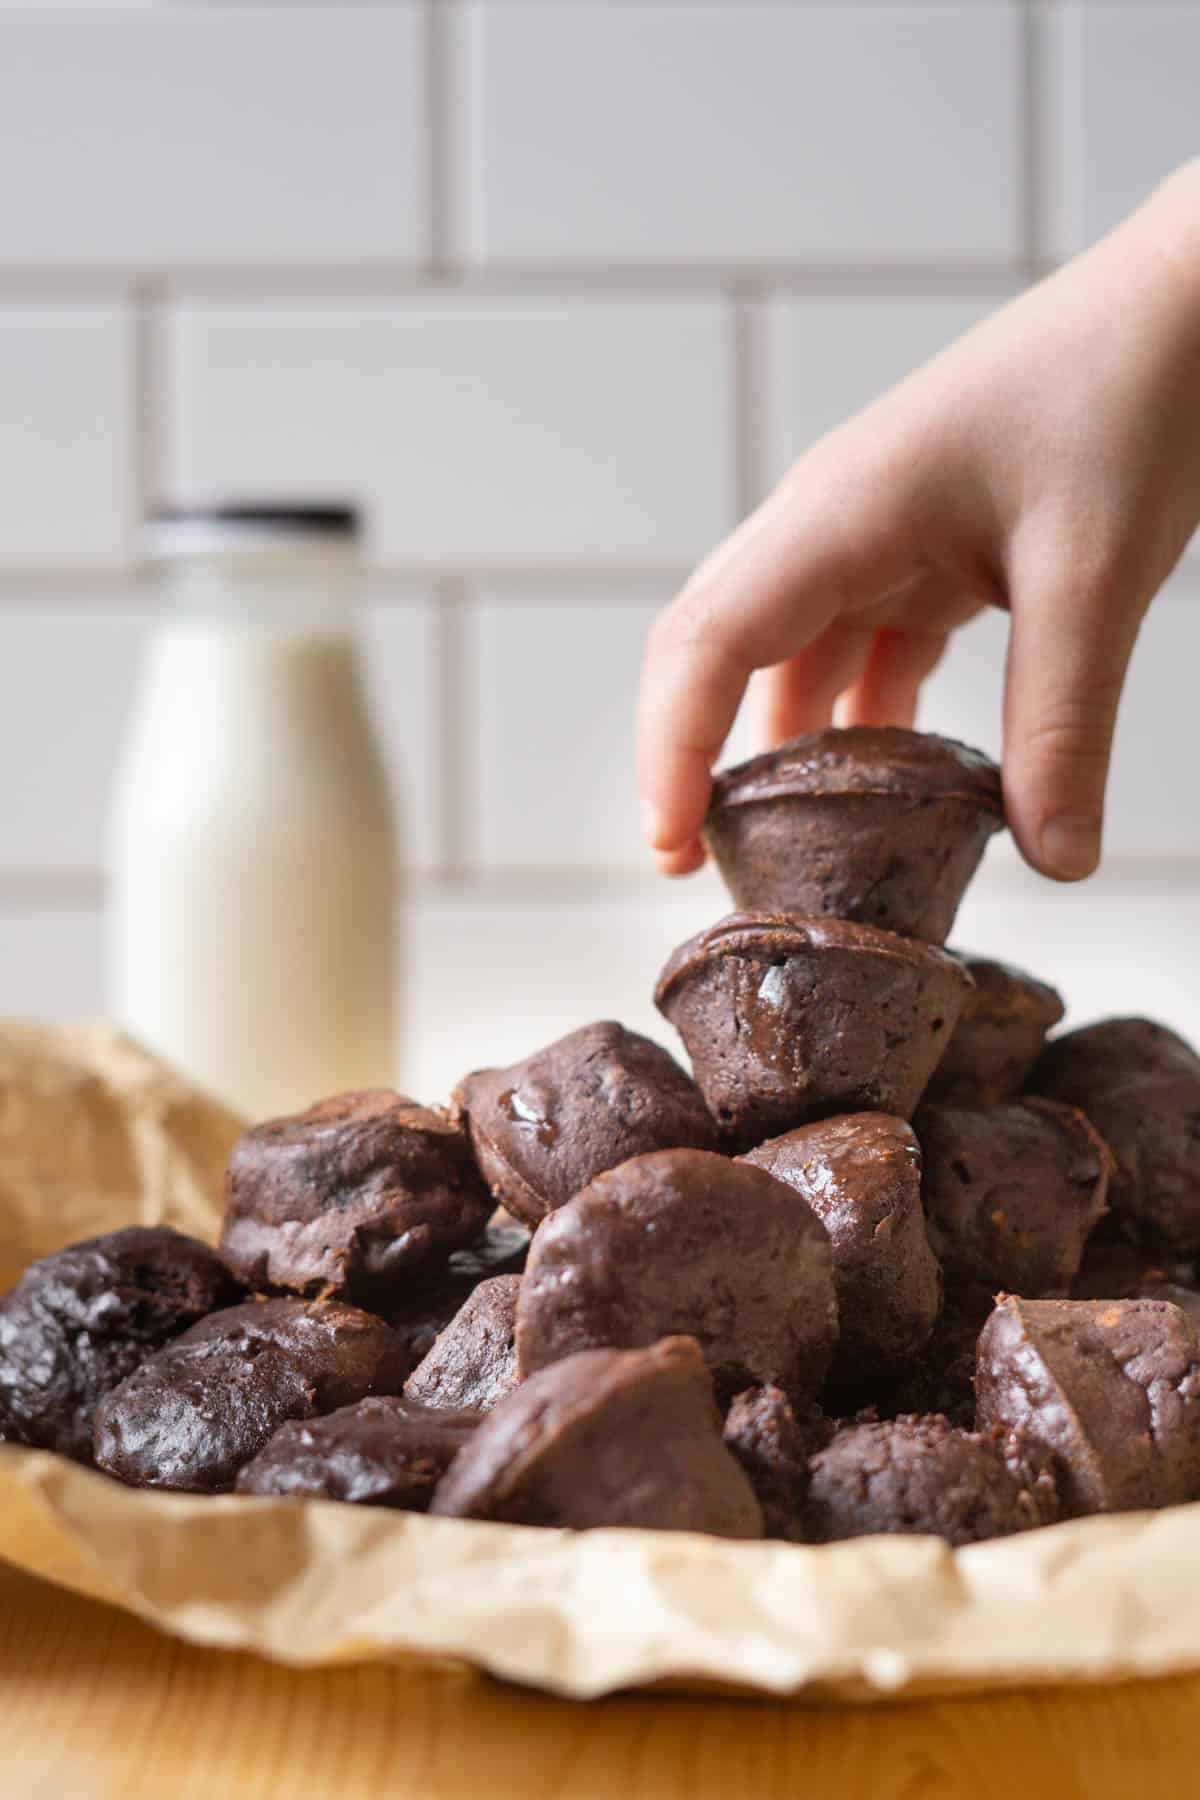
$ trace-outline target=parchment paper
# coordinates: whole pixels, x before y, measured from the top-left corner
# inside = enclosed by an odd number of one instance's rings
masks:
[[[584,1698],[651,1682],[856,1700],[1037,1682],[1095,1681],[1200,1668],[1200,1506],[1084,1521],[950,1553],[938,1540],[882,1537],[823,1548],[731,1543],[694,1536],[615,1531],[576,1534],[443,1520],[323,1503],[139,1494],[55,1456],[0,1446],[0,1556],[25,1570],[124,1608],[192,1642],[240,1648],[295,1665],[382,1658],[449,1657],[554,1692]],[[220,1171],[239,1122],[107,1027],[0,1026],[0,1266],[11,1277],[27,1260],[81,1236],[133,1221],[166,1222],[212,1237],[219,1214]]]

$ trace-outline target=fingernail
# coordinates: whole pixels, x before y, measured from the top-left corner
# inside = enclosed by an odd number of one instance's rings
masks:
[[[1094,816],[1083,813],[1063,812],[1049,819],[1042,829],[1040,841],[1041,859],[1048,872],[1062,879],[1077,880],[1091,874],[1097,865],[1100,845],[1100,822]]]

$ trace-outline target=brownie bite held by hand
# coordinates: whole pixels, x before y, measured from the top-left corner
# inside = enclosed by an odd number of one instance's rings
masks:
[[[1017,1433],[964,1431],[938,1416],[903,1416],[886,1421],[859,1422],[846,1426],[812,1459],[804,1523],[808,1541],[821,1543],[878,1533],[938,1535],[954,1547],[1051,1524],[1062,1515],[1050,1459]]]
[[[1062,1019],[1065,1010],[1062,998],[1054,988],[1005,963],[975,956],[961,956],[975,986],[968,992],[957,1024],[926,1091],[926,1099],[971,1104],[998,1103],[1019,1096],[1050,1031]]]
[[[239,1494],[328,1500],[422,1512],[427,1510],[438,1482],[480,1421],[479,1413],[429,1407],[400,1397],[372,1396],[320,1418],[292,1421],[280,1427],[254,1459],[242,1467],[235,1486]]]
[[[799,1402],[815,1396],[827,1372],[837,1327],[829,1238],[812,1211],[795,1192],[762,1170],[704,1151],[670,1150],[637,1157],[601,1175],[543,1223],[535,1235],[517,1306],[518,1363],[525,1376],[580,1350],[600,1347],[637,1348],[681,1332],[697,1339],[723,1398],[753,1384],[776,1384]]]
[[[976,1386],[979,1425],[1020,1429],[1055,1457],[1066,1512],[1072,1515],[1161,1507],[1200,1498],[1200,1347],[1194,1327],[1177,1306],[1162,1300],[1030,1300],[1002,1295],[978,1340]]]
[[[941,1306],[942,1274],[927,1237],[921,1195],[921,1150],[913,1130],[902,1120],[879,1112],[836,1116],[769,1140],[741,1159],[769,1172],[801,1195],[824,1225],[830,1239],[838,1303],[839,1335],[831,1378],[834,1387],[863,1390],[904,1371],[927,1342]]]
[[[939,944],[946,940],[962,896],[992,834],[1004,826],[999,769],[984,755],[952,740],[901,729],[859,726],[846,729],[828,728],[802,735],[721,773],[716,780],[703,834],[739,910],[852,920]]]
[[[721,1439],[721,1424],[704,1360],[694,1341],[674,1336],[639,1350],[584,1350],[540,1371],[486,1417],[439,1484],[430,1511],[437,1515],[579,1529],[613,1526],[703,1532],[735,1539],[762,1536],[762,1514],[750,1482]]]
[[[1169,1028],[1139,1017],[1111,1019],[1067,1033],[1049,1044],[1030,1075],[1029,1090],[1081,1108],[1108,1144],[1115,1162],[1108,1195],[1113,1227],[1130,1239],[1184,1257],[1200,1251],[1200,1056]]]
[[[707,1105],[731,1143],[743,1148],[799,1125],[839,1113],[877,1111],[910,1118],[949,1038],[972,982],[959,961],[931,945],[842,920],[734,914],[680,946],[666,963],[656,989],[655,1002],[683,1037]]]
[[[98,1403],[146,1359],[215,1309],[232,1306],[243,1291],[213,1249],[169,1227],[133,1227],[80,1242],[31,1264],[11,1291],[0,1299],[0,1439],[54,1451],[83,1462],[92,1461],[93,1416]]]
[[[333,1297],[372,1297],[407,1273],[470,1242],[483,1231],[493,1206],[463,1130],[444,1113],[382,1088],[338,1095],[293,1116],[265,1122],[246,1132],[234,1148],[229,1164],[221,1251],[231,1268],[251,1287]]]
[[[924,1155],[924,1198],[930,1240],[950,1282],[985,1284],[1031,1297],[1067,1292],[1079,1268],[1085,1242],[1105,1211],[1111,1159],[1107,1147],[1086,1117],[1076,1108],[1033,1097],[998,1105],[924,1105],[914,1120]]]
[[[531,1228],[600,1173],[633,1156],[664,1148],[714,1148],[715,1129],[696,1085],[668,1052],[651,1040],[612,1021],[602,1021],[578,1029],[509,1068],[479,1070],[462,1079],[453,1099],[469,1130],[479,1164],[497,1201]]]
[[[100,1404],[95,1417],[94,1442],[97,1466],[131,1485],[197,1492],[227,1492],[239,1472],[284,1422],[325,1414],[374,1393],[396,1394],[404,1374],[403,1351],[389,1327],[377,1317],[339,1302],[278,1299],[249,1303],[215,1313],[141,1365]]]

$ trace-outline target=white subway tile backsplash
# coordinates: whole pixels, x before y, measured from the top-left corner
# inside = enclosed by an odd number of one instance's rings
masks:
[[[132,328],[128,310],[117,302],[0,301],[0,562],[27,568],[113,567],[124,559],[134,499]]]
[[[676,0],[629,5],[583,0],[552,6],[533,0],[468,4],[463,19],[462,201],[467,254],[482,263],[815,260],[1015,259],[1022,253],[1018,7],[986,1],[870,4],[686,3]]]
[[[718,302],[688,298],[602,299],[449,296],[396,301],[192,302],[170,318],[169,481],[173,487],[270,492],[332,490],[356,494],[369,508],[374,556],[389,563],[678,562],[699,553],[733,521],[729,330]]]
[[[107,800],[126,714],[134,692],[141,646],[151,615],[147,607],[119,601],[54,599],[0,605],[0,763],[6,774],[0,789],[0,875],[50,874],[57,876],[95,873],[102,865]]]
[[[106,1008],[102,913],[96,905],[48,905],[0,907],[0,1015],[55,1021],[102,1014]]]
[[[1200,660],[1200,585],[1192,578],[1178,576],[1149,611],[1136,649],[1118,723],[1110,781],[1106,829],[1106,856],[1171,856],[1200,858],[1200,813],[1195,776],[1194,672]],[[1008,620],[1006,614],[991,609],[954,636],[945,659],[925,689],[919,720],[921,727],[959,737],[998,756],[1001,749],[1001,705]],[[999,860],[1015,856],[1006,839],[998,841],[989,854]]]
[[[379,6],[93,8],[71,15],[25,5],[0,12],[0,265],[201,265],[207,260],[346,262],[419,259],[426,242],[422,15],[412,0]]]
[[[402,866],[425,872],[436,868],[442,859],[441,720],[440,656],[436,602],[426,594],[392,598],[372,595],[363,610],[361,653],[369,700],[391,782]]]
[[[101,869],[109,792],[128,709],[133,699],[143,641],[156,616],[152,605],[95,598],[84,602],[58,598],[0,605],[0,766],[7,772],[0,788],[0,878],[31,875],[72,876],[97,874]],[[398,799],[406,860],[418,868],[431,868],[439,854],[436,623],[431,602],[412,598],[404,601],[373,600],[365,607],[363,648],[371,699]]]
[[[645,636],[656,612],[671,594],[642,598],[564,592],[531,600],[487,591],[469,614],[467,707],[463,718],[469,735],[472,807],[468,860],[484,872],[517,871],[647,869],[650,859],[641,834],[635,775],[634,711]],[[752,753],[752,715],[747,708],[733,729],[721,761],[733,761]]]
[[[770,478],[779,479],[797,455],[841,421],[865,405],[987,315],[1016,291],[1016,283],[1007,283],[977,297],[940,293],[869,296],[849,293],[777,298],[764,306],[763,459]]]
[[[633,753],[633,705],[644,638],[657,602],[564,595],[556,599],[527,601],[485,596],[469,615],[467,728],[470,734],[473,809],[469,839],[471,860],[484,870],[622,867],[647,863],[638,822]]]
[[[1197,85],[1200,66],[1200,8],[1193,3],[1157,4],[1150,0],[1134,0],[1128,4],[1072,4],[1064,10],[1061,23],[1062,145],[1073,201],[1062,249],[1067,252],[1099,236],[1139,202],[1175,166],[1197,155]]]

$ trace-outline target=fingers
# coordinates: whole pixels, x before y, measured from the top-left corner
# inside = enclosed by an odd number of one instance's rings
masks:
[[[834,436],[803,460],[775,493],[696,574],[680,596],[657,620],[648,640],[639,704],[638,763],[648,837],[667,871],[696,866],[700,831],[711,791],[711,767],[734,720],[751,672],[789,661],[816,642],[835,620],[903,588],[914,576],[899,479],[873,477],[863,456],[846,456]]]
[[[848,725],[891,725],[911,728],[915,721],[921,685],[939,664],[951,632],[982,612],[986,602],[957,582],[938,576],[924,578],[880,622],[866,667],[842,703],[842,723]]]
[[[805,652],[769,670],[763,678],[763,699],[759,720],[764,748],[807,731],[817,730],[832,723],[835,702],[840,695],[860,678],[870,659],[876,634],[872,628],[857,625],[851,620],[837,620]]]
[[[869,662],[843,702],[842,724],[913,727],[921,683],[936,666],[945,649],[945,634],[911,632],[903,629],[883,628],[876,634]]]
[[[1094,871],[1100,856],[1105,792],[1113,735],[1124,678],[1145,606],[1104,588],[1074,593],[1058,589],[1022,591],[1018,581],[1014,593],[1006,677],[1004,780],[1009,824],[1026,859],[1045,874],[1063,881],[1079,880]]]

